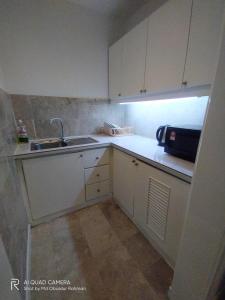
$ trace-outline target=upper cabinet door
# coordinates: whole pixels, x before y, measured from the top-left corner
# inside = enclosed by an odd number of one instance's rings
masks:
[[[148,92],[164,92],[178,89],[181,87],[185,62],[188,40],[189,28],[191,12],[192,0],[169,0],[149,17],[148,36],[147,52],[145,85]]]
[[[122,63],[123,43],[123,37],[109,48],[109,94],[110,98],[115,98],[120,96],[121,95],[122,81]]]
[[[134,96],[140,94],[144,88],[145,65],[146,57],[146,52],[147,30],[147,18],[124,36],[123,64],[122,77],[122,96]]]
[[[214,69],[217,57],[217,52],[219,41],[222,18],[223,13],[224,9],[224,0],[194,0],[193,5],[191,22],[189,42],[185,69],[184,76],[184,80],[187,84],[188,87],[193,86],[198,86],[212,83],[213,76],[214,74],[213,69]]]

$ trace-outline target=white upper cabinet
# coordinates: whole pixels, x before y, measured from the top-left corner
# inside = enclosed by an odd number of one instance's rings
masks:
[[[132,96],[137,95],[143,92],[144,86],[145,67],[146,55],[147,28],[147,18],[124,36],[124,43],[122,63],[122,96]]]
[[[181,91],[185,93],[184,87],[200,87],[212,83],[217,56],[222,20],[225,4],[224,0],[169,0],[146,19],[129,32],[121,39],[112,46],[109,51],[109,82],[110,98],[142,96]]]
[[[186,82],[188,87],[194,86],[198,86],[212,83],[214,73],[213,71],[215,66],[219,41],[222,17],[224,8],[224,0],[194,0],[193,3],[189,42],[186,62],[184,76],[183,81]]]
[[[192,0],[169,0],[149,17],[147,53],[146,66],[146,72],[145,85],[148,92],[164,92],[172,90],[176,90],[181,87],[185,62],[185,58],[187,49]]]
[[[110,98],[115,98],[121,96],[122,80],[122,63],[123,43],[124,39],[122,38],[109,48],[109,92]]]

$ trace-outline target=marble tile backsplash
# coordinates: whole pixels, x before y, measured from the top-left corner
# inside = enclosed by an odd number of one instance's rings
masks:
[[[58,97],[33,96],[15,95],[11,95],[16,120],[21,119],[25,122],[28,132],[30,138],[39,138],[58,137],[60,132],[59,124],[55,123],[50,125],[49,120],[50,118],[59,117],[63,119],[64,123],[65,136],[82,135],[97,133],[100,127],[103,126],[104,121],[114,122],[120,126],[125,126],[125,107],[118,104],[110,104],[108,100],[96,99],[82,99]]]
[[[11,100],[9,96],[4,91],[0,89],[0,233],[15,277],[23,281],[25,279],[26,267],[27,228],[28,222],[24,205],[22,199],[21,193],[15,162],[11,155],[15,148],[16,139],[15,128],[15,123]]]

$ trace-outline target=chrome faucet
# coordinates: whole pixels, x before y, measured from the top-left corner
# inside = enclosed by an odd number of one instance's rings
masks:
[[[62,142],[66,141],[64,139],[64,131],[63,120],[60,118],[54,118],[50,119],[50,124],[51,124],[55,121],[59,121],[61,126],[61,137],[59,138],[63,141]]]

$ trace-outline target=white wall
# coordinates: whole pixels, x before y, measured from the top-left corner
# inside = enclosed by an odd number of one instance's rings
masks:
[[[202,125],[204,120],[205,113],[208,101],[208,97],[200,97],[198,98],[180,99],[151,101],[147,102],[126,104],[127,108],[126,120],[126,124],[135,128],[135,133],[152,138],[155,138],[155,134],[158,127],[166,124],[175,126],[184,125]]]
[[[110,37],[111,21],[105,17],[96,14],[66,1],[52,0],[2,0],[0,3],[0,35],[3,67],[5,80],[5,87],[7,92],[18,94],[28,94],[57,96],[90,97],[107,97],[108,93],[108,42]]]
[[[212,91],[211,99],[198,155],[196,168],[193,179],[191,194],[188,206],[188,210],[176,266],[172,287],[171,300],[209,300],[218,298],[213,296],[207,297],[208,291],[213,279],[214,272],[221,262],[220,259],[225,250],[225,237],[224,233],[225,211],[225,157],[224,153],[225,145],[225,136],[224,132],[225,124],[225,87],[224,83],[225,77],[225,22],[219,62],[216,76]]]

